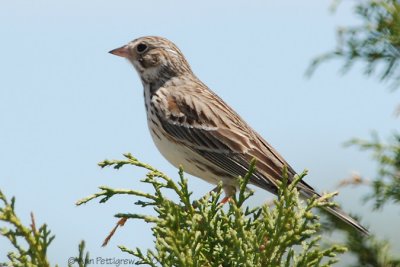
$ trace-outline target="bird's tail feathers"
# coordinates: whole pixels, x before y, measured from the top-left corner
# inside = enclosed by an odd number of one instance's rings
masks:
[[[362,234],[367,236],[369,235],[369,231],[356,220],[342,210],[338,207],[325,207],[324,210],[328,212],[330,214],[337,218],[348,225],[351,226],[357,230]]]
[[[346,213],[343,210],[336,206],[333,206],[329,207],[323,207],[322,209],[331,215],[350,226],[354,228],[361,233],[367,236],[369,235],[369,231],[356,220]],[[307,199],[312,197],[313,196],[321,196],[317,193],[311,188],[300,185],[300,194]]]

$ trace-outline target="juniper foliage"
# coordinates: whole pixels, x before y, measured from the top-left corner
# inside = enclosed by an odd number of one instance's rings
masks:
[[[382,70],[378,75],[381,81],[390,82],[394,90],[400,86],[400,2],[396,0],[368,0],[355,3],[355,16],[359,18],[361,23],[356,26],[341,28],[337,30],[338,41],[336,49],[332,51],[317,57],[312,61],[307,71],[310,76],[320,64],[334,58],[338,58],[344,60],[343,72],[347,72],[357,61],[365,64],[365,72],[366,76],[376,75],[377,70]],[[377,162],[378,168],[377,176],[372,181],[371,185],[372,193],[366,196],[366,200],[373,201],[375,209],[382,209],[387,203],[392,202],[398,204],[400,200],[400,135],[396,132],[391,140],[386,143],[379,140],[378,135],[374,134],[372,140],[353,139],[346,144],[356,146],[363,150],[372,151],[374,160]],[[348,249],[357,259],[356,266],[400,266],[400,258],[392,253],[390,243],[374,233],[367,239],[354,233],[345,231],[345,242]],[[400,114],[400,107],[397,112]]]
[[[337,39],[336,48],[332,51],[316,57],[311,63],[307,71],[310,76],[321,63],[336,58],[342,59],[344,62],[342,70],[345,74],[356,62],[362,62],[365,66],[364,72],[368,76],[375,74],[377,70],[381,70],[377,76],[383,81],[389,81],[394,89],[400,87],[400,2],[397,0],[370,0],[366,1],[359,1],[355,6],[355,16],[360,19],[360,24],[355,26],[341,27],[337,28]]]
[[[50,265],[47,259],[47,249],[55,237],[48,228],[46,224],[44,224],[37,228],[33,214],[31,212],[31,225],[28,227],[23,225],[15,212],[15,197],[11,198],[9,202],[6,197],[0,189],[0,221],[6,222],[9,226],[2,227],[0,230],[1,235],[8,239],[14,248],[15,250],[8,253],[7,256],[9,263],[0,263],[0,266],[14,266],[12,267],[35,266],[46,267]]]
[[[219,204],[222,192],[221,184],[216,192],[212,192],[199,200],[194,202],[182,169],[179,170],[179,182],[177,183],[163,173],[150,166],[139,161],[130,154],[125,154],[125,160],[106,161],[99,163],[101,167],[113,166],[116,170],[126,165],[131,165],[145,168],[148,172],[142,182],[152,185],[154,192],[148,193],[127,189],[114,189],[107,187],[100,187],[101,191],[77,202],[77,206],[99,198],[101,203],[105,203],[112,197],[116,195],[127,195],[141,197],[135,204],[140,207],[151,207],[155,212],[156,216],[144,215],[140,212],[136,213],[122,213],[116,214],[116,218],[140,219],[152,224],[152,233],[155,239],[155,248],[144,251],[139,248],[130,249],[124,246],[118,246],[121,250],[134,256],[138,259],[137,263],[149,266],[330,266],[338,261],[336,255],[345,251],[344,247],[336,245],[324,246],[318,233],[320,226],[317,216],[313,214],[312,209],[329,205],[328,201],[335,193],[328,194],[320,198],[313,198],[302,204],[295,186],[307,173],[298,176],[289,184],[285,173],[279,187],[279,195],[272,205],[264,205],[260,207],[249,207],[246,203],[253,193],[247,189],[247,185],[254,168],[254,163],[248,175],[239,179],[240,191],[225,208]],[[172,190],[178,197],[178,201],[174,202],[165,195],[165,190]]]
[[[8,262],[0,262],[0,266],[8,267],[47,267],[51,266],[47,258],[48,249],[55,237],[48,228],[46,224],[42,224],[38,229],[33,213],[31,213],[31,223],[29,226],[25,226],[15,212],[15,199],[13,196],[10,201],[9,201],[0,189],[0,220],[8,226],[0,227],[0,235],[8,239],[14,250],[7,253]],[[68,264],[68,267],[78,266],[81,267],[87,267],[88,265],[89,254],[85,252],[85,244],[83,240],[78,247],[78,255],[75,259],[73,264]]]
[[[374,209],[382,209],[385,204],[392,202],[397,204],[400,203],[400,134],[396,133],[393,136],[388,142],[382,142],[376,133],[373,133],[372,140],[354,139],[347,144],[356,146],[363,150],[371,151],[374,159],[378,165],[378,170],[377,177],[372,182],[372,194],[367,195],[366,199],[374,202]]]

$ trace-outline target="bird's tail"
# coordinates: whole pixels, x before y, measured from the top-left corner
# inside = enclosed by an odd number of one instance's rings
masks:
[[[354,228],[364,235],[368,236],[369,235],[369,231],[356,220],[342,210],[338,207],[324,207],[323,209],[336,218],[350,226]]]
[[[364,235],[368,236],[369,235],[369,231],[356,220],[346,213],[343,210],[336,206],[331,206],[333,207],[323,207],[322,209],[331,215],[347,225],[351,226],[352,227]],[[302,196],[308,199],[315,195],[320,196],[315,190],[304,182],[300,184],[299,183],[300,190],[299,191]]]

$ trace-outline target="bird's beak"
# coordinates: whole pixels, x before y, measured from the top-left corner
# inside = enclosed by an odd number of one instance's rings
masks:
[[[131,54],[128,46],[126,45],[124,46],[123,46],[119,48],[109,51],[109,53],[122,57],[128,58],[131,57]]]

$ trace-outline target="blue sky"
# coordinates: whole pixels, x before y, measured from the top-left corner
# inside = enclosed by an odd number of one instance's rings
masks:
[[[375,79],[362,76],[359,64],[346,76],[339,75],[340,63],[335,61],[322,65],[311,79],[305,79],[304,72],[313,57],[334,47],[335,39],[334,30],[337,26],[358,23],[350,11],[350,5],[343,3],[334,16],[328,11],[331,1],[251,1],[202,1],[196,4],[185,1],[83,1],[15,0],[3,2],[0,11],[0,32],[2,39],[0,47],[0,145],[0,187],[8,197],[17,196],[17,211],[24,222],[28,224],[30,211],[34,212],[38,223],[46,222],[57,236],[49,252],[50,262],[66,265],[67,259],[75,255],[79,241],[85,239],[92,257],[108,257],[131,258],[119,251],[116,245],[147,248],[153,244],[149,226],[139,221],[128,221],[125,227],[119,230],[107,248],[100,248],[103,239],[116,222],[112,215],[119,212],[138,212],[131,198],[117,197],[104,205],[93,203],[80,207],[74,207],[75,201],[96,191],[99,185],[151,190],[138,181],[144,173],[131,167],[118,171],[99,169],[96,163],[104,159],[122,158],[122,153],[129,152],[176,178],[176,170],[163,159],[153,144],[146,125],[142,87],[134,69],[124,60],[106,53],[142,35],[161,35],[176,43],[186,56],[196,74],[212,89],[234,108],[298,170],[308,169],[310,174],[305,180],[321,191],[334,190],[339,180],[348,177],[354,170],[372,178],[376,169],[368,154],[342,146],[343,142],[353,137],[368,138],[371,130],[378,130],[382,137],[388,136],[399,123],[393,114],[399,98],[399,92],[392,93]],[[369,191],[365,188],[343,190],[337,200],[349,211],[357,212],[364,215],[364,222],[383,237],[398,241],[400,233],[390,231],[399,215],[397,209],[389,208],[385,212],[370,213],[370,205],[362,202],[362,197]],[[196,178],[189,177],[195,198],[204,195],[212,186]],[[257,205],[273,197],[259,189],[252,201]],[[0,261],[5,261],[5,253],[0,251]],[[0,238],[0,247],[5,247],[6,241]]]

